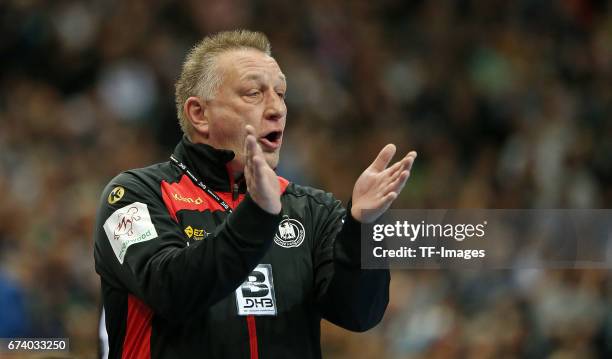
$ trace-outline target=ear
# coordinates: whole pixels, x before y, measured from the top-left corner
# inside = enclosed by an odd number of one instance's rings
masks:
[[[184,104],[184,112],[188,120],[191,124],[197,134],[207,139],[209,135],[209,123],[206,108],[207,104],[204,100],[198,97],[192,96],[187,99]]]

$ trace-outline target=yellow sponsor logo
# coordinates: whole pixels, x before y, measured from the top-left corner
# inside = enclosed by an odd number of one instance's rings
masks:
[[[113,189],[110,193],[108,197],[108,202],[109,204],[113,204],[117,202],[124,196],[125,190],[123,187],[119,186]]]
[[[202,204],[203,202],[203,200],[199,197],[195,199],[188,197],[184,197],[181,195],[177,193],[175,193],[174,192],[173,197],[175,200],[187,203],[192,203],[198,205]]]
[[[196,240],[200,240],[204,239],[207,235],[208,233],[202,229],[192,228],[194,227],[188,226],[184,229],[184,231],[188,238]]]

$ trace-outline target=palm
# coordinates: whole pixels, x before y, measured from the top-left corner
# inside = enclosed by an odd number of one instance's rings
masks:
[[[416,152],[410,152],[401,160],[389,167],[387,167],[396,151],[395,145],[389,144],[383,148],[375,160],[360,176],[357,180],[353,189],[351,213],[355,219],[363,223],[370,223],[374,221],[384,213],[398,196],[410,175],[410,169],[416,157]]]
[[[255,203],[268,212],[273,214],[277,214],[281,212],[280,189],[278,179],[275,173],[265,160],[262,150],[254,135],[255,131],[252,126],[248,125],[245,128],[247,135],[245,138],[245,147],[246,161],[244,174],[248,190]]]

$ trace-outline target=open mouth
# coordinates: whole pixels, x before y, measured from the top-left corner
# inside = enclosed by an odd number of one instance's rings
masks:
[[[282,131],[272,131],[267,134],[261,137],[260,137],[259,141],[262,146],[264,146],[264,149],[268,148],[269,149],[275,150],[275,149],[279,148],[282,142]]]

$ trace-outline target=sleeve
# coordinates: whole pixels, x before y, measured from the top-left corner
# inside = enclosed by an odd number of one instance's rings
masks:
[[[124,289],[138,297],[150,306],[154,312],[170,321],[179,321],[199,315],[209,307],[235,290],[262,258],[269,247],[280,220],[280,215],[272,215],[260,208],[248,195],[235,210],[207,239],[187,246],[180,227],[170,216],[159,193],[137,175],[128,172],[117,176],[103,191],[95,226],[95,243],[94,254],[97,272],[112,285]],[[111,204],[112,195],[122,198]]]
[[[319,225],[317,230],[318,244],[315,249],[315,283],[319,308],[323,317],[333,323],[349,330],[362,332],[372,328],[380,322],[388,305],[390,276],[389,270],[364,270],[360,268],[361,255],[360,232],[360,223],[353,218],[350,213],[350,201],[347,211],[342,207],[339,201],[332,199],[330,194],[330,204],[320,211],[318,218]]]

